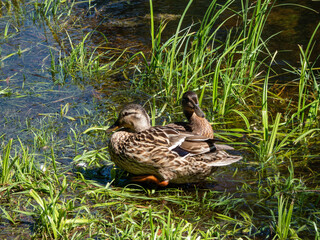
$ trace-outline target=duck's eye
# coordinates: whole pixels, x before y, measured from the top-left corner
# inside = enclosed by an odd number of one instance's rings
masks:
[[[123,117],[131,115],[135,113],[136,112],[123,112],[122,116],[123,114]]]

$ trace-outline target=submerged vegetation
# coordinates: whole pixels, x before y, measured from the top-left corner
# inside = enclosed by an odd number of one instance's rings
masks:
[[[319,32],[320,23],[316,25],[307,45],[296,45],[300,55],[299,64],[289,63],[279,64],[278,49],[269,50],[268,45],[275,35],[267,36],[264,32],[268,17],[275,7],[282,7],[271,1],[230,1],[221,4],[213,0],[201,21],[186,26],[187,13],[194,3],[190,0],[179,20],[174,35],[167,39],[163,37],[168,21],[155,21],[153,4],[150,0],[151,51],[146,52],[110,47],[109,36],[88,25],[89,15],[98,11],[94,2],[80,3],[69,1],[20,1],[0,0],[0,125],[0,218],[1,238],[32,237],[36,239],[266,239],[320,239],[320,213],[318,207],[320,202],[319,149],[319,123],[320,77],[319,60],[314,50]],[[240,163],[219,170],[203,184],[173,185],[160,189],[130,183],[128,174],[116,168],[110,161],[106,142],[109,137],[105,131],[117,112],[117,106],[129,101],[141,101],[149,110],[154,125],[182,119],[179,100],[186,90],[196,90],[204,107],[217,136],[235,147],[245,157]]]

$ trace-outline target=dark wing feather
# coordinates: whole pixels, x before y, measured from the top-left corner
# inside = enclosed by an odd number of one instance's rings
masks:
[[[233,148],[229,146],[225,145],[215,144],[218,140],[208,138],[204,136],[196,135],[192,133],[184,131],[180,131],[167,125],[165,126],[157,126],[153,127],[141,132],[136,136],[137,140],[141,140],[148,143],[158,146],[166,146],[171,151],[175,152],[181,157],[198,155],[211,152],[215,152],[217,150],[233,150]]]
[[[217,149],[214,144],[215,140],[214,139],[210,139],[204,136],[196,135],[192,133],[184,131],[180,131],[167,125],[165,126],[154,127],[154,129],[165,134],[165,138],[169,139],[169,149],[177,153],[181,156],[185,156],[190,154],[193,155],[197,155],[214,151]]]
[[[191,132],[192,132],[192,129],[189,123],[185,122],[177,122],[175,123],[171,123],[164,126],[167,127],[168,127],[176,129],[176,130],[184,132],[184,131]]]

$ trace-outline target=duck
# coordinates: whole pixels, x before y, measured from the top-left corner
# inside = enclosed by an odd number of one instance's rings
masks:
[[[196,93],[192,91],[188,91],[183,94],[182,99],[182,106],[183,112],[188,121],[189,122],[181,122],[171,123],[167,125],[167,126],[182,130],[182,131],[186,131],[191,132],[195,134],[204,136],[213,139],[214,137],[214,133],[210,123],[209,122],[205,117],[204,113],[201,109],[199,105],[199,102],[198,97]]]
[[[145,109],[140,104],[128,104],[121,110],[117,119],[108,129],[107,132],[113,132],[110,138],[108,147],[111,159],[117,166],[130,173],[135,175],[131,180],[135,182],[151,182],[161,187],[165,187],[170,183],[176,184],[193,183],[201,182],[215,171],[217,167],[225,166],[240,161],[242,157],[227,153],[226,150],[232,150],[233,148],[227,145],[216,144],[214,139],[178,129],[168,126],[156,126],[152,127],[150,123],[150,118]]]

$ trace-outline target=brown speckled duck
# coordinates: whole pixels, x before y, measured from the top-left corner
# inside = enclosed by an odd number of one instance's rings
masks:
[[[177,130],[173,127],[167,126],[159,126],[151,127],[150,123],[150,119],[144,108],[137,104],[130,104],[124,107],[115,123],[107,130],[109,132],[120,129],[113,133],[110,140],[109,150],[112,161],[119,167],[137,176],[132,179],[135,181],[146,181],[153,182],[163,187],[171,183],[177,183],[177,184],[198,182],[202,181],[214,171],[216,167],[228,165],[238,161],[243,158],[240,156],[233,156],[224,151],[234,149],[226,145],[219,145],[214,143],[214,140],[188,132]]]
[[[196,93],[192,91],[188,91],[183,94],[182,101],[182,106],[184,114],[189,122],[181,122],[173,123],[166,125],[175,128],[178,130],[186,131],[191,132],[195,134],[204,136],[209,138],[212,139],[214,138],[214,134],[211,126],[207,119],[206,120],[205,115],[199,106],[199,104],[198,97]]]

